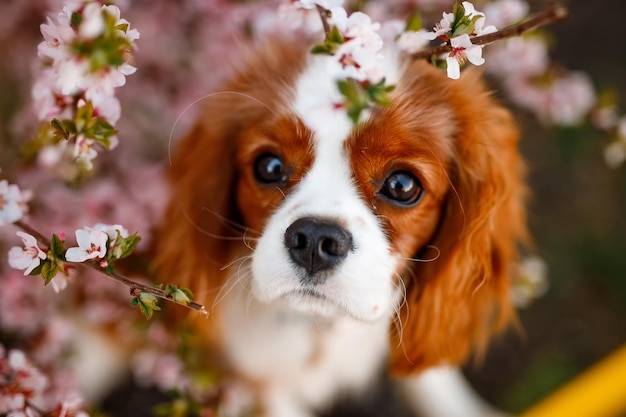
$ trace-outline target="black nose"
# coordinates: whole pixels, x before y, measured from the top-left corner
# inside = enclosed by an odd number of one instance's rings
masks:
[[[308,277],[313,277],[319,272],[332,268],[344,259],[352,247],[352,235],[346,230],[334,221],[308,217],[297,220],[288,227],[284,236],[284,243],[293,262],[302,267],[308,272]],[[318,280],[311,280],[311,283],[319,284]]]

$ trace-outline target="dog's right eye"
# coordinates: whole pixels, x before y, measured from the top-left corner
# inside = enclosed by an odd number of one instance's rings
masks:
[[[418,203],[424,193],[424,190],[421,183],[413,173],[404,170],[394,172],[386,179],[380,193],[389,200],[401,206],[412,206]]]
[[[254,165],[254,172],[256,180],[260,183],[265,184],[283,183],[287,181],[287,177],[283,161],[278,156],[271,154],[263,154],[257,158]]]

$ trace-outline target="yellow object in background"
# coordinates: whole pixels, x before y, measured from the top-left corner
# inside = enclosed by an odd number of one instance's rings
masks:
[[[601,361],[566,385],[524,413],[519,417],[614,417],[626,414],[626,345],[617,351]]]

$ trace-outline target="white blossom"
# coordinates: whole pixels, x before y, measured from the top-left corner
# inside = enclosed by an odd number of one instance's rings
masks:
[[[9,250],[9,265],[13,268],[20,270],[24,270],[24,276],[28,275],[36,268],[40,265],[41,261],[47,258],[46,252],[45,254],[38,245],[37,239],[33,236],[18,230],[17,235],[22,239],[23,247],[14,247]]]
[[[72,247],[67,249],[65,257],[68,262],[83,262],[87,260],[105,257],[107,252],[107,244],[108,236],[105,232],[88,228],[84,229],[80,229],[75,232],[78,247]]]
[[[482,46],[472,44],[469,35],[465,34],[451,39],[450,42],[453,49],[446,57],[447,69],[447,74],[450,79],[458,79],[460,76],[460,65],[468,60],[475,65],[481,65],[486,61],[482,57]]]
[[[32,193],[29,191],[22,191],[17,185],[9,184],[7,180],[0,180],[0,226],[1,226],[7,223],[13,223],[21,219],[28,210],[28,201],[32,198]]]

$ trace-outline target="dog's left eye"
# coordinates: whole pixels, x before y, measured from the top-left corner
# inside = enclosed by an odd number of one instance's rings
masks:
[[[383,186],[380,191],[383,196],[397,204],[405,206],[410,206],[416,204],[421,198],[424,192],[421,182],[417,179],[415,175],[408,171],[396,171],[387,177]]]
[[[283,161],[278,156],[271,154],[263,154],[257,158],[254,165],[254,173],[257,181],[264,184],[270,184],[282,182],[286,182],[287,178]]]

